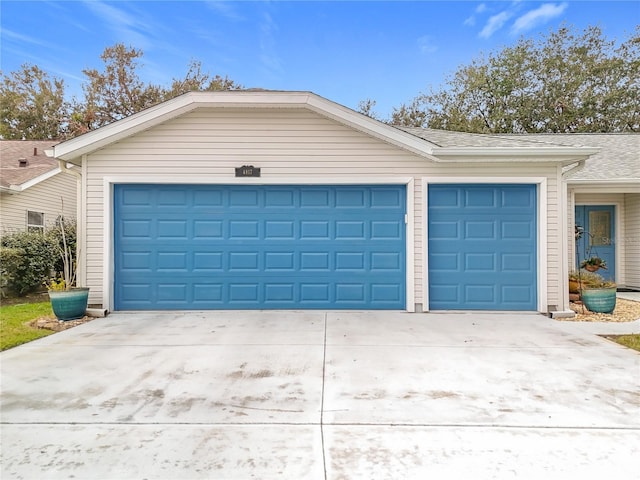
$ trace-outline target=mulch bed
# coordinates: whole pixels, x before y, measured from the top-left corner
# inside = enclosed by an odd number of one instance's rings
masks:
[[[619,298],[616,301],[616,306],[613,312],[610,314],[597,313],[589,311],[584,305],[576,303],[571,303],[570,307],[576,314],[576,318],[562,318],[557,320],[568,321],[593,322],[628,322],[640,319],[640,302]]]
[[[57,332],[65,330],[88,322],[94,319],[96,317],[85,316],[79,319],[64,321],[59,320],[53,316],[45,316],[32,321],[28,324],[31,326],[38,329],[45,329]]]

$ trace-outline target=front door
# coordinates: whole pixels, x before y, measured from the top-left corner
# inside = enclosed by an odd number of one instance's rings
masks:
[[[578,267],[582,261],[591,257],[599,257],[606,261],[606,270],[602,269],[597,272],[606,279],[615,281],[615,207],[612,205],[580,205],[576,207],[575,217],[576,226],[583,228],[582,236],[576,241],[576,263]]]

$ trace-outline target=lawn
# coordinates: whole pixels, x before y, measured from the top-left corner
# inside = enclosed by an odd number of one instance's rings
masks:
[[[50,302],[45,302],[20,304],[4,306],[0,307],[0,350],[5,350],[54,333],[52,330],[39,329],[29,326],[29,322],[36,319],[44,316],[53,315],[51,308]]]
[[[627,335],[612,336],[611,339],[616,342],[627,347],[635,350],[640,351],[640,334],[631,334]]]

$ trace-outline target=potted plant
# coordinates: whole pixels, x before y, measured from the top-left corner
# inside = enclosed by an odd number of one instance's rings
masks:
[[[586,259],[581,262],[580,267],[590,272],[595,272],[600,269],[607,269],[606,265],[606,261],[597,256],[593,256],[587,259]]]
[[[58,249],[62,266],[62,271],[60,276],[51,278],[45,285],[48,289],[48,292],[54,313],[58,319],[64,321],[76,319],[83,317],[87,308],[88,302],[89,288],[76,287],[77,269],[77,262],[74,242],[70,242],[68,237],[64,218],[60,217],[57,224],[56,234],[54,240]]]
[[[616,286],[615,282],[607,281],[601,276],[595,273],[591,273],[585,272],[581,277],[582,286],[581,291],[581,300],[588,310],[598,313],[612,313],[616,305]]]

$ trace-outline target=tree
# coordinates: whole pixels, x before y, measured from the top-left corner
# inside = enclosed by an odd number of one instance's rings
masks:
[[[144,51],[120,44],[105,48],[101,58],[105,64],[103,70],[91,69],[83,70],[89,81],[83,85],[84,101],[75,103],[74,112],[71,118],[71,128],[74,134],[81,134],[129,116],[159,103],[190,91],[204,91],[237,90],[243,87],[227,77],[212,76],[207,72],[203,72],[201,62],[194,60],[190,62],[185,78],[173,78],[170,88],[144,83],[138,73],[142,65],[140,61]]]
[[[49,139],[58,139],[64,136],[68,122],[69,106],[64,97],[65,90],[64,81],[55,77],[50,78],[48,74],[38,67],[25,63],[20,70],[5,75],[0,71],[0,136],[4,139],[20,140]]]
[[[216,75],[213,77],[207,72],[202,72],[202,65],[200,61],[192,60],[188,66],[188,70],[183,79],[178,79],[174,78],[170,89],[165,92],[164,99],[170,99],[188,92],[195,91],[215,91],[236,90],[243,89],[244,87],[225,76]]]
[[[441,89],[420,95],[409,105],[402,105],[393,111],[391,123],[470,132],[521,132],[540,133],[640,131],[640,28],[618,47],[611,41],[605,40],[599,27],[589,27],[577,36],[569,27],[564,26],[537,41],[521,38],[516,45],[472,61],[470,65],[460,67]]]
[[[378,115],[374,109],[377,103],[375,100],[368,98],[367,99],[359,101],[357,108],[357,111],[371,118],[379,120],[380,119]]]
[[[132,47],[128,48],[120,43],[105,49],[101,57],[105,65],[103,72],[96,69],[86,69],[82,72],[87,76],[88,82],[83,85],[84,97],[84,103],[76,103],[74,113],[72,118],[74,133],[83,133],[100,127],[129,116],[162,101],[163,97],[163,90],[155,85],[145,84],[138,75],[139,59],[143,56],[143,52]]]

